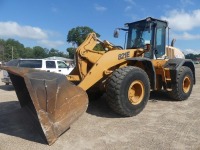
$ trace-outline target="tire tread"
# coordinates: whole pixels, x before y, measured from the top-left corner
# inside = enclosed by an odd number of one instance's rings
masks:
[[[112,110],[121,115],[126,116],[132,116],[138,114],[141,110],[134,114],[131,114],[129,113],[124,109],[122,104],[120,100],[120,92],[121,84],[123,80],[128,73],[134,69],[134,71],[137,71],[142,73],[145,74],[146,78],[148,78],[147,74],[141,69],[137,67],[129,66],[125,66],[127,67],[120,68],[114,71],[112,75],[108,78],[106,88],[107,102],[109,106],[110,106]],[[150,84],[149,81],[148,79],[148,84]],[[148,86],[150,85],[145,85]],[[149,90],[150,92],[150,87]]]

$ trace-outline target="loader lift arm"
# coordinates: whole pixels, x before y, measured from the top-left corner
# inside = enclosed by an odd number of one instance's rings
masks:
[[[72,82],[81,82],[77,85],[86,91],[88,89],[100,80],[104,79],[105,78],[109,75],[116,69],[127,65],[127,60],[125,59],[140,56],[144,53],[144,49],[134,49],[124,50],[122,51],[119,47],[115,46],[107,41],[102,41],[97,38],[95,33],[90,33],[84,42],[77,48],[76,53],[76,65],[74,69],[67,77],[68,80]],[[97,42],[100,42],[107,51],[96,51],[92,49],[96,46]]]

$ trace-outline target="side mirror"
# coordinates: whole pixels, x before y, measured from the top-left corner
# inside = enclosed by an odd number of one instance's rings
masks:
[[[119,29],[115,29],[114,32],[113,36],[116,38],[120,37],[119,36]]]

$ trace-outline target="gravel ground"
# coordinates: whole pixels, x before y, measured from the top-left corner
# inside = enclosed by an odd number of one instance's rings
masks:
[[[83,149],[94,150],[106,149],[111,150],[118,149],[116,150],[127,149],[150,149],[154,150],[167,149],[200,149],[200,91],[199,93],[200,85],[200,65],[196,65],[196,76],[197,82],[189,99],[185,101],[172,101],[163,93],[152,93],[149,102],[143,111],[138,115],[134,117],[126,118],[121,117],[112,112],[108,107],[105,101],[105,96],[102,96],[100,99],[90,102],[88,110],[75,123],[71,125],[71,128],[60,137],[53,146],[48,146],[31,123],[30,119],[19,105],[14,89],[12,85],[6,86],[0,81],[0,150],[26,150],[33,149],[42,150],[46,149],[51,150],[78,150]],[[2,72],[0,72],[0,77],[2,77]]]

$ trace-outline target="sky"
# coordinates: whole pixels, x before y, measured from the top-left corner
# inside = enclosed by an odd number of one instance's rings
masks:
[[[124,33],[120,31],[120,37],[117,39],[113,37],[113,32],[116,27],[124,27],[125,23],[133,22],[139,20],[144,19],[150,16],[156,18],[166,20],[169,22],[170,30],[170,39],[176,38],[175,47],[179,48],[185,53],[189,53],[200,54],[200,0],[148,0],[144,1],[138,0],[0,0],[0,38],[3,39],[13,38],[21,43],[26,47],[40,46],[46,48],[54,48],[59,50],[65,52],[67,48],[72,46],[71,44],[66,42],[68,32],[73,28],[80,26],[88,26],[101,35],[99,39],[107,40],[116,45],[124,46],[125,37]]]

